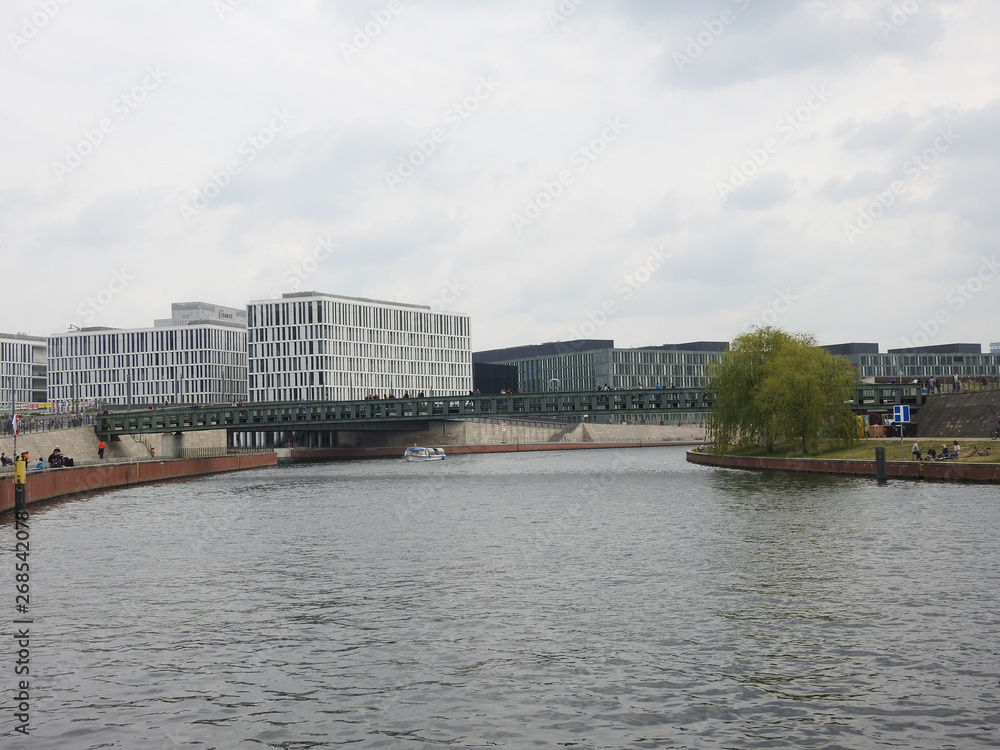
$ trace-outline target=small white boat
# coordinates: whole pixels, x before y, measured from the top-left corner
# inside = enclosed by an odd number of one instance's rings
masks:
[[[444,450],[440,448],[431,448],[414,446],[406,448],[404,455],[404,459],[409,462],[418,461],[425,461],[444,460],[446,457]]]

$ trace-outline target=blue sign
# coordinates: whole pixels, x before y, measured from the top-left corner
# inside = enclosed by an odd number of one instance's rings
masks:
[[[895,422],[909,422],[910,418],[909,405],[897,405],[893,407],[894,419]]]

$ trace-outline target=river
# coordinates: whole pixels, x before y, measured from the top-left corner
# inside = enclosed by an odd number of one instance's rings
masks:
[[[3,712],[5,748],[123,748],[506,748],[991,748],[1000,746],[1000,622],[998,616],[1000,498],[996,487],[747,473],[689,465],[679,448],[650,448],[461,456],[424,464],[382,460],[278,467],[122,490],[30,508],[31,578],[31,738],[15,741],[10,712]],[[15,689],[12,649],[6,649],[0,688]],[[11,540],[1,566],[15,575]],[[13,541],[13,519],[7,514],[0,532]]]

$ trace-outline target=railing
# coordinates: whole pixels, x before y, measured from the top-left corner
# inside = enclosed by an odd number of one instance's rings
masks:
[[[274,452],[275,448],[242,447],[217,448],[209,447],[207,448],[198,448],[182,449],[180,457],[185,459],[192,458],[211,458],[235,455],[252,455],[270,453]]]
[[[19,434],[29,434],[94,425],[96,414],[82,414],[75,417],[67,415],[34,415],[22,416],[19,421]],[[7,437],[12,436],[13,433],[9,414],[2,418],[2,436]]]
[[[440,419],[507,418],[533,419],[591,417],[615,421],[651,413],[674,414],[706,412],[712,408],[713,394],[701,389],[651,389],[630,391],[563,392],[493,395],[462,395],[335,402],[278,402],[126,412],[98,416],[94,431],[99,435],[220,429],[252,431],[343,428],[368,423]],[[908,404],[919,409],[925,398],[919,386],[906,384],[857,386],[850,404],[856,411],[883,410],[898,404]]]
[[[119,433],[161,432],[212,429],[242,429],[250,431],[347,425],[374,422],[485,417],[508,417],[533,418],[637,414],[643,412],[676,411],[704,411],[711,406],[711,395],[703,390],[677,390],[615,391],[530,394],[449,396],[409,399],[389,399],[337,402],[287,402],[189,409],[175,409],[129,412],[99,416],[94,430],[100,435]]]

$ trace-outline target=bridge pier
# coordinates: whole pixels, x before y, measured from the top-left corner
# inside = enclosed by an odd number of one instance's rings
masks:
[[[165,433],[161,435],[159,453],[162,458],[182,458],[185,445],[184,432],[176,432],[174,433]]]

